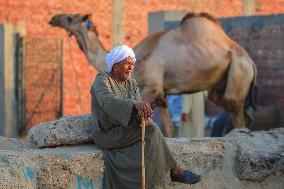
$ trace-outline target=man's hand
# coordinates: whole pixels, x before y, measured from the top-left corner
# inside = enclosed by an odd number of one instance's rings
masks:
[[[151,116],[152,118],[153,112],[153,111],[149,103],[137,102],[135,104],[134,102],[134,107],[139,111],[145,120],[148,120]]]
[[[188,121],[189,119],[189,114],[185,113],[182,113],[181,116],[181,121],[184,122]]]

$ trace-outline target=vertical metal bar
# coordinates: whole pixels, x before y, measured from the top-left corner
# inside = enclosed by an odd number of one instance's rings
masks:
[[[64,87],[64,44],[62,38],[60,41],[61,46],[60,44],[61,50],[60,48],[61,52],[61,59],[60,66],[61,64],[60,69],[60,103],[59,116],[60,118],[63,114],[63,107],[64,93],[63,95]]]
[[[17,105],[17,128],[19,135],[23,134],[25,130],[25,96],[24,77],[24,48],[24,38],[22,37],[18,34],[16,34],[16,39],[15,64],[16,64],[15,69],[15,90]]]

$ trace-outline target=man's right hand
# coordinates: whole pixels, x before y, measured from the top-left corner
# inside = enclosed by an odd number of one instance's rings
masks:
[[[152,118],[153,112],[153,111],[149,103],[137,102],[136,103],[135,101],[134,106],[141,114],[145,120],[148,120],[151,116]]]

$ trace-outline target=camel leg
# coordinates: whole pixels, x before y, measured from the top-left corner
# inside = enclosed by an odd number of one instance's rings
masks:
[[[151,93],[149,89],[147,90],[144,89],[142,95],[143,93],[143,100],[147,102],[151,102],[151,105],[156,106],[158,106],[160,114],[161,125],[161,129],[165,137],[173,137],[173,128],[171,120],[169,111],[167,107],[167,102],[162,92]]]
[[[159,106],[161,107],[159,107],[161,121],[161,125],[163,133],[165,137],[173,137],[173,128],[168,108],[164,107]]]
[[[244,104],[245,97],[247,96],[252,80],[253,80],[254,72],[253,68],[249,62],[245,61],[244,55],[240,53],[233,53],[232,55],[232,59],[230,63],[229,72],[227,78],[226,86],[225,91],[222,98],[224,107],[231,115],[232,116],[233,124],[235,128],[241,128],[245,127],[244,112],[243,108]]]
[[[235,95],[227,92],[226,95],[228,96],[221,96],[218,92],[213,89],[212,89],[209,94],[209,99],[213,101],[216,105],[223,107],[227,112],[229,112],[232,119],[233,124],[235,128],[239,128],[244,127],[244,118],[243,105],[242,107],[243,102],[237,102],[237,99],[235,98],[231,98]]]
[[[238,96],[239,94],[237,93],[243,91],[241,90],[233,90],[227,91],[227,89],[223,97],[222,98],[222,103],[225,110],[229,112],[232,118],[233,124],[235,128],[243,128],[245,127],[244,112],[243,106],[244,102],[243,97]],[[239,87],[237,83],[234,83],[234,85],[237,89]]]
[[[247,125],[245,125],[244,115],[243,106],[239,106],[241,107],[234,109],[236,110],[230,113],[230,114],[232,118],[233,124],[235,128],[243,128]]]
[[[162,65],[157,62],[153,64],[150,63],[152,62],[148,62],[148,65],[145,65],[145,69],[149,68],[152,71],[143,73],[143,76],[144,80],[143,80],[147,85],[144,86],[142,93],[143,99],[147,102],[153,103],[154,102],[158,102],[159,112],[160,110],[161,129],[165,137],[173,137],[173,128],[171,120],[169,111],[167,107],[167,101],[166,96],[164,90],[164,76],[163,65]]]

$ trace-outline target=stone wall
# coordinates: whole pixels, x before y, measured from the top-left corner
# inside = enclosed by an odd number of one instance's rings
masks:
[[[102,188],[104,167],[102,152],[93,144],[85,145],[92,142],[90,127],[91,116],[87,115],[82,116],[64,117],[58,120],[43,123],[31,129],[29,135],[29,142],[0,137],[0,188],[7,189],[22,188],[59,189],[64,188],[89,189]],[[251,132],[247,130],[235,130],[224,137],[218,138],[197,138],[191,139],[185,138],[165,139],[170,149],[181,166],[192,170],[201,174],[203,179],[201,183],[191,186],[192,189],[241,189],[239,188],[252,189],[258,188],[267,189],[282,189],[284,184],[284,128],[280,128],[269,131]],[[188,189],[189,185],[180,184],[171,182],[168,175],[166,186],[160,188],[173,189]]]

